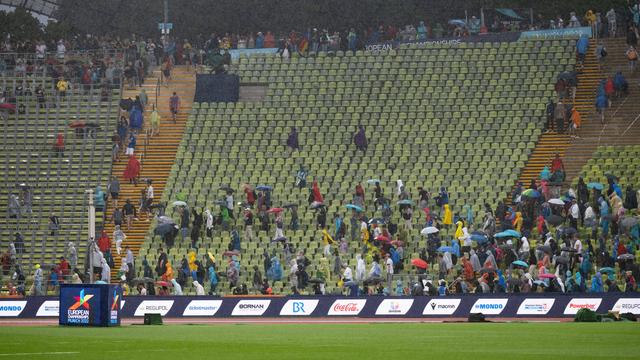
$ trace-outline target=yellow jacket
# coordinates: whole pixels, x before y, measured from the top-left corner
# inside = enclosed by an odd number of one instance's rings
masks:
[[[463,222],[460,220],[459,219],[456,223],[457,229],[456,227],[456,231],[454,237],[457,239],[461,238],[464,235],[462,230],[463,226]]]
[[[445,204],[444,207],[443,225],[452,225],[453,223],[453,218],[451,210],[449,204]]]

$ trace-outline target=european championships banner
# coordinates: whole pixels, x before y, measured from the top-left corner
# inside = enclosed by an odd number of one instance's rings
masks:
[[[29,297],[25,299],[0,299],[0,318],[25,318],[60,317],[61,323],[76,325],[113,326],[119,324],[120,317],[131,318],[141,317],[150,313],[159,314],[164,317],[214,317],[218,318],[239,317],[335,317],[345,316],[369,318],[382,317],[441,318],[445,317],[466,318],[472,313],[482,313],[488,317],[531,318],[549,318],[573,317],[579,309],[585,308],[601,313],[612,311],[640,315],[640,293],[528,294],[484,294],[460,296],[430,297],[390,297],[374,296],[353,298],[341,296],[261,297],[232,297],[226,298],[202,296],[177,296],[173,297],[129,296],[122,298],[117,287],[109,286],[109,291],[97,291],[90,285],[78,285],[63,291],[60,299],[52,297]]]

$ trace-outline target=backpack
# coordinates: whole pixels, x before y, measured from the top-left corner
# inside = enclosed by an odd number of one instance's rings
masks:
[[[638,55],[636,50],[634,49],[630,49],[627,54],[628,60],[636,60],[638,59]]]

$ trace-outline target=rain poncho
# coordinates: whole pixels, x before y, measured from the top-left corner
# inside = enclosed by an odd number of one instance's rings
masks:
[[[452,225],[453,223],[453,219],[451,210],[449,204],[445,204],[444,207],[443,225]]]
[[[470,260],[472,267],[475,272],[479,272],[482,268],[478,257],[475,251],[476,250],[471,250],[470,253]]]
[[[101,280],[108,284],[111,282],[111,270],[107,262],[104,258],[102,258],[101,265],[102,269],[101,276]]]
[[[101,186],[97,186],[94,195],[94,206],[97,208],[104,208],[105,204],[105,193],[102,191]]]
[[[452,240],[452,254],[456,255],[457,258],[461,257],[460,256],[460,246],[457,240]]]
[[[469,204],[465,204],[463,208],[463,211],[466,216],[466,225],[469,226],[472,224],[473,224],[473,212],[472,208]]]
[[[267,278],[273,281],[280,281],[282,278],[282,270],[279,259],[275,256],[271,258],[271,267],[268,269],[267,274]]]
[[[208,269],[208,276],[211,288],[213,289],[217,286],[218,282],[218,278],[213,265],[210,265]]]
[[[355,144],[359,151],[360,150],[364,150],[366,149],[368,144],[365,132],[364,127],[360,125],[358,131],[355,135],[353,139]]]
[[[182,288],[177,282],[175,279],[171,279],[171,282],[173,286],[174,291],[174,295],[179,296],[183,295]]]
[[[204,296],[205,294],[204,287],[196,280],[194,280],[193,283],[194,287],[196,291],[196,295],[199,296]]]
[[[522,227],[523,221],[522,213],[520,212],[516,212],[516,215],[512,223],[516,231],[520,232]]]
[[[463,221],[459,220],[456,223],[456,230],[454,236],[457,239],[461,238],[463,235],[463,230],[462,232],[463,225]]]
[[[462,243],[463,246],[472,246],[472,242],[471,237],[468,231],[467,227],[463,227],[462,230],[463,235],[462,236],[458,238]]]
[[[545,166],[541,172],[540,175],[540,179],[545,180],[549,180],[551,176],[551,173],[548,167],[549,166]]]
[[[600,272],[597,272],[592,278],[591,283],[591,287],[590,292],[594,293],[603,292],[604,290],[602,282],[602,276]]]

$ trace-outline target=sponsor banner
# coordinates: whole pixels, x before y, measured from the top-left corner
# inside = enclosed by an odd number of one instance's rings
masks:
[[[253,55],[263,54],[272,55],[276,55],[278,48],[261,48],[259,49],[253,48],[251,49],[230,49],[229,52],[231,56],[232,60],[236,60],[241,57],[249,57]]]
[[[59,300],[45,300],[40,306],[37,311],[36,316],[37,317],[58,317],[59,315]]]
[[[640,298],[622,298],[617,300],[617,301],[612,308],[612,311],[616,311],[622,314],[625,313],[631,313],[635,315],[640,315]]]
[[[134,316],[143,316],[146,314],[159,314],[164,317],[171,309],[174,303],[174,300],[143,300],[137,307],[135,311]]]
[[[575,315],[580,309],[585,308],[593,311],[597,311],[602,301],[602,298],[572,298],[565,308],[564,313],[566,315]]]
[[[25,307],[28,301],[2,301],[0,304],[0,317],[17,317],[21,314]]]
[[[457,309],[461,303],[461,299],[451,299],[443,298],[441,299],[433,299],[428,302],[424,309],[422,313],[424,315],[452,315]]]
[[[331,316],[338,315],[357,316],[363,309],[367,301],[366,299],[336,299],[330,307],[328,313]]]
[[[235,306],[232,312],[231,316],[262,316],[269,306],[271,300],[240,300]]]
[[[316,299],[312,300],[294,299],[296,300],[288,300],[283,306],[280,312],[280,316],[307,316],[311,315],[317,306],[320,301]]]
[[[556,300],[552,298],[525,298],[520,305],[517,311],[516,315],[546,315],[551,309]]]
[[[121,300],[120,310],[121,309],[122,310],[125,304],[125,301],[127,300]]]
[[[413,304],[414,300],[412,299],[386,299],[381,302],[376,311],[375,315],[405,315],[410,309]]]
[[[583,36],[590,37],[592,36],[591,27],[578,27],[576,28],[550,29],[548,30],[526,31],[521,33],[520,40],[538,40],[561,39],[577,39]]]
[[[475,302],[471,308],[470,313],[481,313],[487,315],[498,315],[502,313],[508,303],[508,299],[504,298],[503,299],[495,298],[497,299],[488,298],[483,299],[479,299]]]
[[[213,316],[217,313],[220,308],[222,304],[222,300],[192,300],[185,308],[182,314],[184,316]]]

